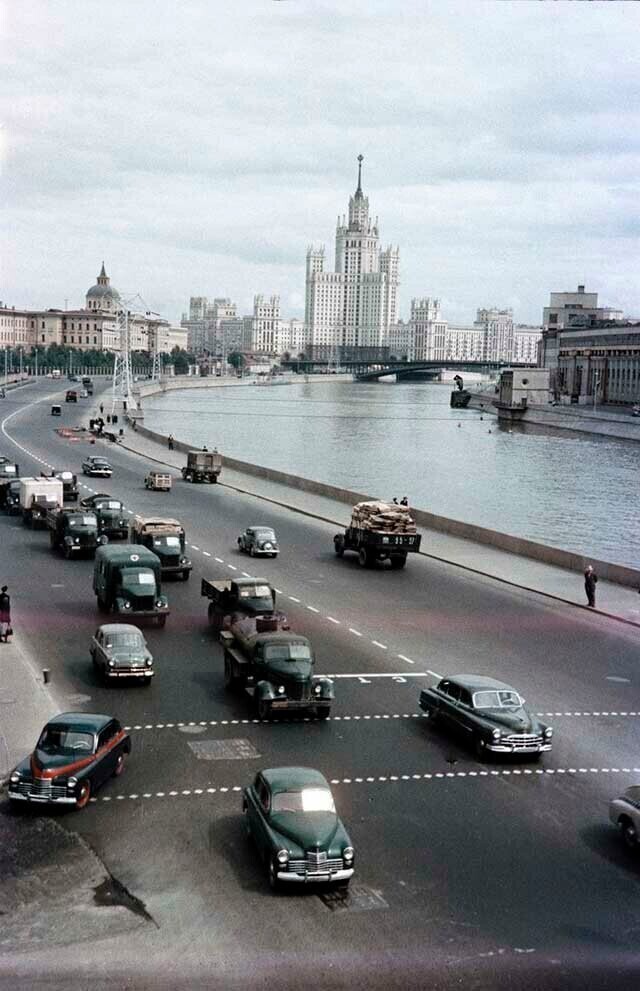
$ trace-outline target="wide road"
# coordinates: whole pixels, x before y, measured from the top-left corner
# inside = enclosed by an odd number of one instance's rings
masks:
[[[184,522],[194,567],[190,582],[165,583],[172,612],[165,629],[145,628],[157,663],[153,685],[105,687],[94,677],[88,653],[89,638],[101,621],[91,588],[92,562],[63,560],[50,550],[47,533],[27,531],[16,518],[0,518],[1,575],[12,587],[16,615],[33,654],[52,672],[53,685],[65,707],[116,714],[130,729],[134,746],[124,775],[106,785],[87,809],[58,819],[89,842],[114,876],[143,903],[151,920],[134,938],[74,945],[71,952],[15,947],[13,986],[65,986],[120,987],[297,987],[406,988],[541,988],[636,986],[640,978],[640,860],[628,854],[608,821],[608,800],[640,777],[638,630],[415,555],[403,572],[364,571],[353,557],[333,557],[333,527],[223,487],[175,484],[171,494],[147,493],[142,484],[146,462],[120,448],[63,440],[49,415],[50,395],[67,387],[49,380],[15,394],[3,403],[0,451],[20,461],[22,475],[52,467],[77,470],[88,453],[107,453],[115,468],[112,481],[84,479],[83,495],[102,490],[122,499],[131,514],[165,513]],[[255,721],[243,698],[224,692],[221,649],[208,629],[199,579],[257,572],[275,585],[293,628],[313,639],[319,671],[335,677],[336,701],[330,720]],[[348,898],[314,890],[273,895],[243,830],[239,792],[262,766],[315,765],[332,781],[337,804],[355,845],[357,874]],[[457,741],[428,728],[416,701],[421,686],[463,669],[509,681],[555,727],[554,750],[539,763],[501,761],[483,764]],[[236,552],[236,534],[253,522],[274,526],[282,548],[280,559],[255,562]],[[64,409],[64,425],[88,421],[88,400]],[[225,741],[224,758],[202,759],[202,743]]]

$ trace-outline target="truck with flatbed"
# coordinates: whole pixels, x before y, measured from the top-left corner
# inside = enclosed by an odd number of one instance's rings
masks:
[[[243,577],[235,579],[219,580],[201,579],[201,595],[209,599],[208,618],[210,626],[217,631],[228,629],[233,621],[245,617],[260,617],[271,621],[271,630],[288,630],[289,626],[285,614],[276,610],[276,592],[267,580],[251,577]]]
[[[42,478],[26,477],[20,479],[20,507],[24,524],[33,528],[43,528],[47,525],[46,520],[48,511],[62,507],[63,503],[63,485],[61,479],[48,477]]]
[[[189,578],[193,565],[185,553],[186,540],[185,531],[180,522],[174,519],[162,518],[136,518],[131,522],[130,535],[131,543],[139,544],[146,547],[159,557],[161,564],[161,576],[176,575],[186,582]]]
[[[47,510],[46,520],[52,549],[60,551],[67,559],[84,555],[93,557],[101,541],[99,535],[96,515],[88,510],[63,508]]]
[[[93,589],[96,595],[98,610],[132,618],[156,618],[160,627],[164,627],[170,611],[167,597],[161,592],[161,562],[157,555],[145,547],[137,544],[120,544],[100,547],[96,552],[93,579]]]
[[[217,483],[220,474],[222,469],[222,457],[217,451],[209,452],[205,450],[199,451],[189,451],[187,454],[187,465],[181,469],[182,478],[186,481],[191,482],[200,482]]]
[[[353,508],[351,522],[344,532],[334,535],[334,549],[337,556],[342,557],[347,550],[357,552],[359,564],[363,567],[370,567],[388,560],[392,569],[399,569],[405,566],[408,554],[419,551],[421,540],[407,506],[379,501],[357,503]]]
[[[325,719],[329,716],[334,698],[333,683],[328,677],[314,675],[315,660],[312,645],[307,638],[293,632],[267,629],[272,620],[258,616],[247,616],[234,621],[228,630],[221,631],[220,638],[224,653],[224,682],[227,690],[242,689],[251,699],[258,719],[267,720],[279,712],[315,712],[316,718]]]
[[[64,502],[77,502],[79,497],[79,490],[76,475],[70,471],[66,470],[58,471],[54,470],[48,475],[41,471],[41,477],[47,477],[58,478],[62,481],[63,487],[63,496]]]

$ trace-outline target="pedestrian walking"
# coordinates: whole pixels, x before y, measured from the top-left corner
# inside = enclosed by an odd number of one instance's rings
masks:
[[[596,586],[598,578],[592,565],[588,565],[584,573],[585,585],[585,590],[587,597],[589,607],[594,608],[595,604]]]
[[[400,500],[400,505],[407,507],[408,507],[409,503],[408,501],[408,497],[406,495]]]
[[[104,405],[101,403],[99,407],[99,411],[101,415],[104,413]]]
[[[10,607],[10,597],[8,593],[8,586],[4,585],[0,591],[0,641],[8,642],[8,637],[12,635]]]
[[[173,449],[174,451],[174,439],[172,434],[171,433],[168,437],[168,449],[172,451]]]
[[[397,497],[394,496],[392,500],[393,504],[397,505],[399,504],[398,501]]]

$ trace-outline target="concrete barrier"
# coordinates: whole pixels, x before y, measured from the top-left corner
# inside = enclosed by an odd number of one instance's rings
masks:
[[[587,564],[593,565],[600,578],[625,586],[640,587],[640,570],[604,561],[476,525],[444,517],[411,507],[412,515],[419,527],[445,533],[459,538],[494,547],[504,551],[536,560],[575,572],[583,572]],[[223,455],[223,466],[249,475],[285,485],[313,494],[323,496],[348,505],[378,497],[341,488],[277,470],[249,463]],[[167,437],[138,424],[136,433],[167,447]],[[192,445],[174,439],[174,449],[185,453],[194,449]]]

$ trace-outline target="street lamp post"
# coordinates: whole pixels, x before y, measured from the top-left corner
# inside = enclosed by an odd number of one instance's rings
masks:
[[[597,395],[600,382],[600,375],[596,375],[594,372],[594,389],[593,406],[594,412],[596,411]]]

